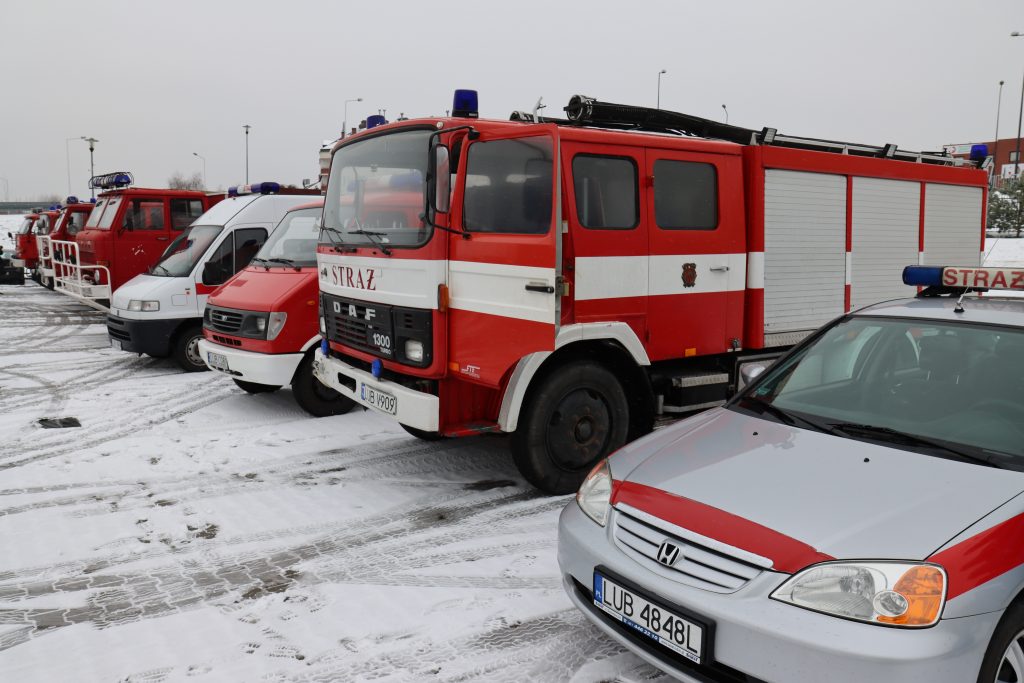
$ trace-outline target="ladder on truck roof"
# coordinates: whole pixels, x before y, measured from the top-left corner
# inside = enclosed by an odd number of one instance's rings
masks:
[[[645,131],[706,138],[714,138],[745,145],[768,145],[792,148],[951,166],[974,165],[966,160],[954,157],[945,152],[916,152],[898,149],[897,145],[891,143],[881,146],[779,134],[775,128],[750,129],[692,115],[661,109],[603,102],[581,95],[574,95],[564,109],[568,119],[540,117],[528,112],[514,111],[510,120],[543,122],[569,126],[601,127],[611,129]]]

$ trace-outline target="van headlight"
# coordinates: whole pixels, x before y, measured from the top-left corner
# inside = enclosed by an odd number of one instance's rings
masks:
[[[127,310],[132,311],[137,311],[152,312],[160,310],[160,302],[155,300],[130,300]]]
[[[588,475],[581,486],[576,496],[577,503],[585,514],[600,525],[605,526],[607,520],[612,490],[612,478],[608,464],[606,459],[597,464]]]
[[[815,565],[805,569],[790,578],[770,595],[773,599],[822,613],[869,623],[916,628],[931,626],[937,622],[944,606],[947,583],[946,573],[943,568],[933,564],[875,561],[858,562],[832,562]]]
[[[279,334],[285,325],[287,318],[287,312],[271,312],[269,315],[267,325],[267,340],[273,341]]]

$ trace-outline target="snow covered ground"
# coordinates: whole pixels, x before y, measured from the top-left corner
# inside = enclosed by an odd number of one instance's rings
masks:
[[[101,314],[32,284],[0,287],[0,680],[9,681],[578,681],[647,681],[665,678],[585,624],[561,591],[555,557],[557,515],[569,498],[544,498],[522,483],[499,436],[424,444],[377,415],[361,411],[334,418],[310,419],[296,406],[288,390],[251,397],[213,373],[184,374],[170,363],[111,350]],[[1024,265],[1024,240],[994,240],[987,265]],[[81,427],[44,430],[40,418],[76,417]],[[7,234],[21,217],[0,217],[0,244],[11,250]]]

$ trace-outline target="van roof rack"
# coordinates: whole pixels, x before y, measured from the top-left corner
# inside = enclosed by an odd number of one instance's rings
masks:
[[[620,130],[633,130],[718,139],[745,145],[767,145],[868,157],[885,158],[914,162],[951,166],[976,165],[966,160],[957,158],[943,151],[929,151],[917,152],[899,149],[896,144],[889,143],[881,146],[779,134],[777,129],[767,127],[757,130],[728,124],[692,115],[661,109],[603,102],[587,96],[573,95],[565,109],[567,119],[541,117],[522,111],[513,112],[510,120],[539,122],[570,126],[599,127]]]

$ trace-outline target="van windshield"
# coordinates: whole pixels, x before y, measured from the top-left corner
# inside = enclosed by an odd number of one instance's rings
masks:
[[[316,267],[316,248],[319,234],[322,209],[318,206],[289,212],[257,254],[254,260],[261,267]]]
[[[223,230],[222,226],[202,226],[192,225],[183,232],[170,244],[158,263],[151,268],[149,274],[156,276],[175,277],[183,277],[188,276],[208,249],[217,236]]]
[[[108,201],[106,198],[100,198],[97,202],[90,214],[85,226],[87,228],[94,228],[98,226]]]

